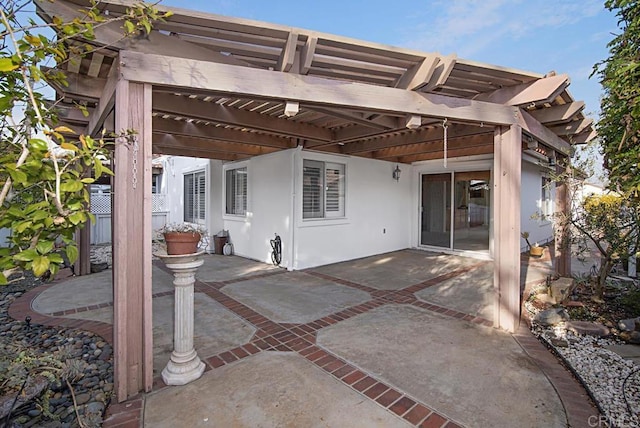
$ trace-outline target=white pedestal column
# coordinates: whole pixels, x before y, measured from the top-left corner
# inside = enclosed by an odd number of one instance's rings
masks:
[[[194,292],[195,272],[203,263],[202,257],[203,251],[197,253],[185,255],[176,255],[156,254],[174,274],[175,297],[174,322],[174,348],[169,361],[162,372],[162,378],[166,385],[183,385],[199,378],[204,371],[205,366],[198,356],[193,344],[194,328]]]

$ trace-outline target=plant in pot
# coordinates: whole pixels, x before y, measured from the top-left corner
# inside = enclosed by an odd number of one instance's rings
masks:
[[[544,247],[538,246],[537,242],[532,245],[528,239],[530,235],[529,236],[529,232],[525,231],[521,233],[522,238],[525,240],[529,248],[529,251],[531,256],[540,257],[542,256]]]
[[[158,231],[163,234],[167,250],[167,254],[172,255],[192,254],[197,252],[199,244],[203,235],[206,234],[206,228],[201,225],[190,223],[168,223]]]

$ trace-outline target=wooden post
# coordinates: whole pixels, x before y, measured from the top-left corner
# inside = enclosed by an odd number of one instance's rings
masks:
[[[494,326],[513,332],[518,328],[520,317],[520,267],[521,191],[521,145],[522,131],[520,125],[513,125],[509,127],[503,126],[496,127],[494,133],[494,275],[494,287],[496,294]]]
[[[555,242],[555,261],[556,271],[560,276],[571,277],[571,246],[568,235],[570,232],[568,228],[561,225],[556,225]],[[555,208],[556,212],[563,213],[563,217],[570,214],[571,205],[570,201],[571,197],[567,182],[556,182],[555,203]],[[558,164],[556,173],[562,172],[562,166]]]
[[[151,118],[151,86],[147,84],[132,83],[121,79],[116,85],[115,128],[118,134],[132,129],[135,133],[127,138],[121,137],[116,140],[115,152],[114,205],[112,210],[113,222],[113,275],[114,297],[114,370],[117,401],[121,402],[141,391],[151,391],[153,377],[152,346],[151,241],[151,169],[152,151]]]

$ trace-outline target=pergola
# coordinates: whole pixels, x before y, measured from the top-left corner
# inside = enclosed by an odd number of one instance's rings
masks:
[[[295,147],[409,164],[444,157],[444,131],[447,123],[447,156],[452,157],[493,154],[494,242],[496,308],[495,326],[513,332],[517,327],[520,314],[520,187],[522,151],[533,142],[543,156],[562,158],[569,156],[572,144],[584,143],[594,137],[592,122],[581,114],[585,103],[574,100],[568,91],[568,75],[542,75],[430,53],[398,48],[290,27],[172,8],[174,14],[165,22],[158,22],[149,36],[123,40],[119,22],[100,26],[90,43],[102,49],[57,65],[68,77],[69,87],[56,87],[60,121],[81,133],[96,135],[104,128],[111,131],[136,130],[135,136],[115,147],[115,200],[113,212],[115,381],[118,401],[152,388],[151,233],[151,161],[153,152],[233,161]],[[36,0],[38,15],[48,22],[56,15],[67,21],[80,16],[88,0]],[[109,0],[98,3],[104,15],[119,16],[134,1]],[[568,271],[568,255],[558,249],[560,274]],[[566,208],[566,189],[559,185],[557,193],[558,208]],[[91,114],[85,118],[73,103],[85,104]],[[82,261],[88,262],[88,239],[84,236]]]

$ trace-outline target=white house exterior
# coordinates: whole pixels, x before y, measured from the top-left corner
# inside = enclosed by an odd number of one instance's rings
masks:
[[[167,192],[170,222],[192,221],[205,225],[209,231],[208,250],[213,252],[213,236],[222,230],[228,231],[235,254],[267,263],[272,263],[270,241],[276,233],[282,240],[282,266],[293,271],[408,248],[417,248],[454,253],[486,259],[493,259],[493,217],[491,192],[493,171],[493,156],[483,155],[449,159],[446,168],[442,159],[419,162],[412,165],[401,165],[399,180],[393,178],[396,163],[304,150],[297,148],[254,157],[244,161],[236,162],[172,156],[165,158],[163,181]],[[547,243],[553,239],[553,225],[550,219],[555,199],[554,184],[549,181],[549,166],[524,154],[522,164],[521,230],[530,232],[530,242]],[[304,182],[312,174],[304,172],[305,165],[330,165],[344,168],[344,176],[338,184],[339,196],[332,196],[339,206],[321,214],[304,212],[311,204]],[[199,175],[204,180],[201,187],[185,189],[185,182]],[[201,201],[200,216],[185,218],[185,213],[193,212],[192,201]],[[234,176],[240,174],[247,179],[239,185]],[[195,190],[193,195],[185,197],[185,191]]]

